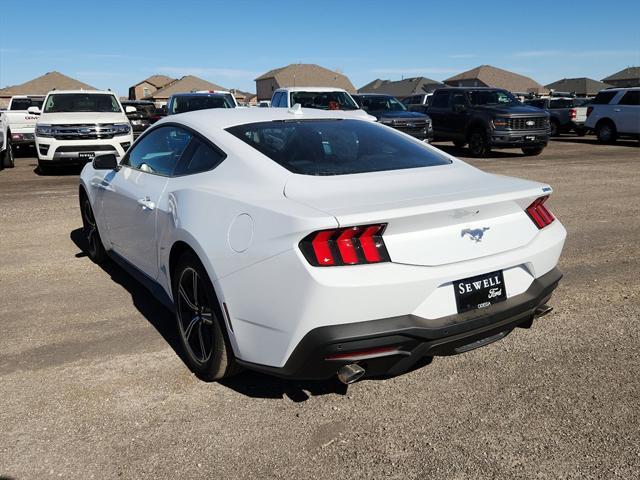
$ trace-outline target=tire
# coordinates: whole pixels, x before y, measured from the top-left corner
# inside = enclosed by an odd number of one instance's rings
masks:
[[[470,133],[469,138],[468,147],[470,152],[473,157],[485,157],[489,154],[491,150],[487,140],[486,135],[484,131],[480,129],[475,129]]]
[[[587,129],[583,127],[581,127],[574,129],[574,130],[577,136],[582,137],[583,137],[586,135],[587,131]]]
[[[550,122],[550,136],[553,137],[554,137],[559,135],[559,130],[560,130],[558,122],[556,120],[552,119]]]
[[[51,174],[53,170],[51,166],[44,163],[45,162],[38,161],[38,173],[42,175],[46,175]]]
[[[212,284],[202,264],[193,252],[187,250],[178,260],[171,274],[174,297],[176,327],[187,365],[201,380],[214,381],[236,374],[240,369],[236,362],[227,336],[221,309]]]
[[[99,232],[88,196],[84,192],[80,196],[80,206],[83,225],[83,232],[85,240],[87,243],[87,255],[95,264],[100,264],[104,263],[107,257]]]
[[[453,143],[457,148],[462,148],[466,146],[467,144],[467,142],[466,141],[458,140],[454,140]]]
[[[6,148],[2,154],[1,163],[2,168],[14,168],[15,164],[14,150],[12,144],[9,132],[7,135],[7,143]]]
[[[612,122],[608,120],[600,121],[596,126],[595,132],[600,143],[609,144],[614,143],[617,138],[617,132],[615,126]]]
[[[540,154],[543,151],[544,147],[526,147],[522,148],[524,155],[529,156],[536,156]]]

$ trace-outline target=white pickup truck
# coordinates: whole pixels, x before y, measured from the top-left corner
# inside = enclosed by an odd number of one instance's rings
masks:
[[[75,90],[73,91],[52,91],[48,93],[44,102],[42,112],[36,126],[36,147],[40,172],[45,173],[54,165],[71,164],[83,164],[93,160],[96,154],[112,153],[121,159],[133,141],[132,127],[118,98],[110,91],[91,91]],[[137,110],[133,107],[127,107],[127,112]]]
[[[10,141],[14,147],[24,145],[35,145],[35,140],[34,133],[36,123],[40,114],[44,96],[19,95],[11,97],[8,108],[5,114],[11,136]]]

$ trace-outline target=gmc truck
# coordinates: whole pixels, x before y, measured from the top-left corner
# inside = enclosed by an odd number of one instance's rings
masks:
[[[520,148],[525,155],[531,156],[540,154],[549,141],[549,114],[545,111],[521,103],[509,92],[505,90],[485,87],[451,87],[436,90],[427,111],[432,120],[434,133],[434,141],[451,141],[460,148],[468,144],[470,152],[475,157],[487,156],[495,148]]]
[[[26,145],[35,145],[35,135],[34,137],[35,126],[40,114],[44,96],[34,96],[21,95],[11,97],[7,111],[5,113],[11,134],[11,141],[14,147]]]

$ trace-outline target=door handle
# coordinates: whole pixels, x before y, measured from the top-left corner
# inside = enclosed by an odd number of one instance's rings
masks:
[[[146,197],[139,199],[138,199],[137,203],[142,206],[143,209],[150,210],[154,210],[155,208],[155,203],[152,201],[150,199],[147,195]]]
[[[619,108],[614,108],[614,112],[619,112],[622,110]]]

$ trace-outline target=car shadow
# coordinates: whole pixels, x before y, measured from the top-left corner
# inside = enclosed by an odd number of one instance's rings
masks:
[[[345,395],[348,387],[335,379],[324,381],[298,381],[288,380],[252,371],[243,371],[237,375],[220,381],[220,384],[248,397],[268,399],[279,399],[288,398],[295,402],[303,402],[314,396],[329,394]],[[156,330],[169,345],[184,364],[188,367],[175,327],[173,314],[140,283],[115,262],[108,260],[99,266],[115,282],[123,287],[130,294],[135,307]],[[70,232],[70,239],[80,251],[74,255],[78,258],[87,257],[87,245],[81,227]]]
[[[78,176],[82,170],[83,166],[76,165],[58,166],[52,167],[46,172],[42,172],[36,163],[31,165],[35,166],[34,167],[33,171],[36,175],[41,176],[49,177],[62,176]]]
[[[511,150],[492,150],[488,156],[484,157],[477,157],[479,158],[472,157],[469,151],[466,147],[459,148],[454,145],[432,143],[433,146],[453,156],[458,157],[472,158],[475,160],[486,160],[506,158],[520,158],[525,157],[524,153]]]
[[[604,144],[595,139],[580,137],[554,137],[552,140],[560,142],[571,143],[585,144],[598,145],[602,146],[608,144]],[[607,145],[614,146],[619,146],[636,147],[640,146],[640,141],[631,139],[619,139],[614,143]]]

